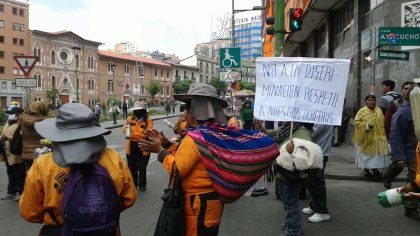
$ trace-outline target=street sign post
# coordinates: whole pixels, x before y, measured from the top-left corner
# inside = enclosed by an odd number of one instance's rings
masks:
[[[241,48],[237,47],[233,48],[220,48],[219,55],[220,55],[220,59],[219,63],[220,69],[224,69],[241,68]]]
[[[381,46],[420,46],[420,27],[379,27],[378,34],[378,45]]]
[[[397,60],[401,60],[408,61],[409,59],[409,52],[405,51],[401,51],[385,50],[378,50],[378,59],[384,59]]]
[[[221,81],[225,81],[227,83],[231,83],[235,81],[240,81],[241,79],[241,72],[239,71],[230,70],[226,71],[220,71],[220,79]]]
[[[15,78],[15,81],[16,87],[37,87],[37,80],[34,78]]]
[[[29,75],[31,71],[34,67],[37,61],[38,61],[38,57],[36,56],[14,56],[13,58],[17,63],[19,67],[26,77],[29,77]]]

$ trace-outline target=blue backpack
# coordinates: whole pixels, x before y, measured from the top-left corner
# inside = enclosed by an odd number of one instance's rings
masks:
[[[119,224],[120,208],[120,201],[114,184],[107,170],[103,167],[96,163],[91,164],[73,165],[68,176],[67,183],[65,188],[62,206],[62,214],[64,221],[61,230],[62,235],[86,236],[90,235],[115,236]]]

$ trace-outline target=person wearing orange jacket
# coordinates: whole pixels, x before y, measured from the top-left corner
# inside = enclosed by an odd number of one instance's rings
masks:
[[[35,130],[43,137],[51,140],[54,148],[53,152],[42,155],[35,160],[27,175],[25,182],[24,190],[19,203],[20,215],[24,220],[34,223],[43,223],[45,224],[41,231],[40,235],[54,235],[64,222],[62,211],[62,204],[68,176],[72,165],[93,163],[95,162],[107,170],[112,180],[120,202],[120,210],[122,211],[130,207],[135,203],[137,196],[137,192],[134,186],[133,181],[128,169],[127,165],[116,150],[106,148],[106,142],[103,136],[109,134],[111,131],[101,128],[94,114],[90,108],[85,105],[78,103],[69,103],[58,108],[57,118],[51,118],[35,123]],[[115,234],[119,236],[119,229]]]
[[[184,192],[185,222],[186,229],[184,234],[189,236],[200,235],[214,236],[218,234],[222,216],[224,204],[219,198],[215,190],[205,167],[202,162],[201,155],[194,141],[188,134],[184,137],[176,150],[172,152],[165,148],[169,147],[168,140],[164,138],[161,132],[154,131],[149,133],[150,136],[148,140],[141,141],[139,145],[142,149],[158,153],[158,160],[163,163],[164,168],[170,173],[174,162],[178,170]],[[186,103],[185,118],[189,129],[193,129],[201,124],[208,122],[214,122],[227,124],[226,118],[223,112],[223,108],[227,106],[227,102],[217,97],[216,89],[211,85],[200,83],[194,83],[190,87],[186,95],[173,95],[174,99]]]
[[[153,131],[153,124],[152,120],[149,116],[144,104],[140,101],[136,101],[130,111],[132,111],[133,115],[128,117],[126,122],[122,128],[123,132],[126,136],[126,140],[127,139],[125,148],[128,165],[132,175],[134,182],[135,186],[142,192],[146,191],[147,180],[146,177],[147,166],[150,158],[150,153],[140,150],[138,146],[138,141],[146,139],[145,132],[147,130]],[[127,136],[127,129],[129,123],[131,135]]]

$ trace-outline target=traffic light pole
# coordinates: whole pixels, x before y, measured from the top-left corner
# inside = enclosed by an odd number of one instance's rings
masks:
[[[285,0],[275,0],[275,25],[274,23],[275,32],[274,37],[275,35],[275,56],[278,57],[282,55],[284,44],[284,20],[285,16],[284,12],[285,6]]]

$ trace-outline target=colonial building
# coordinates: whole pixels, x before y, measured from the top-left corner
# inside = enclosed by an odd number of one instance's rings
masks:
[[[98,48],[101,43],[84,39],[71,31],[63,31],[51,33],[37,30],[31,30],[31,55],[40,57],[30,76],[37,79],[37,87],[32,88],[31,101],[41,100],[45,100],[53,106],[57,103],[79,102],[90,106],[94,104],[94,100],[100,96],[99,87],[100,89],[100,78],[98,60]]]
[[[172,65],[159,61],[147,58],[136,57],[132,55],[120,54],[108,51],[98,51],[100,78],[101,82],[99,86],[99,99],[109,101],[114,98],[119,101],[127,100],[128,101],[141,99],[155,105],[159,104],[163,101],[171,98],[172,94],[172,84],[173,72]],[[152,81],[159,83],[161,85],[161,89],[154,98],[153,102],[151,95],[147,89]]]
[[[0,108],[6,108],[13,101],[25,102],[24,106],[26,106],[25,97],[25,88],[16,87],[15,78],[24,77],[13,57],[14,56],[29,56],[30,49],[29,30],[29,0],[0,0]]]

